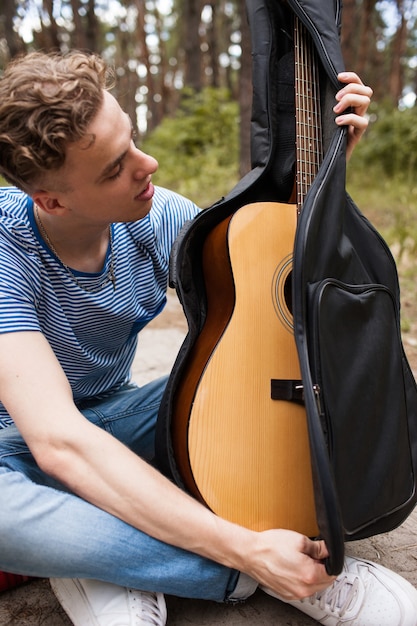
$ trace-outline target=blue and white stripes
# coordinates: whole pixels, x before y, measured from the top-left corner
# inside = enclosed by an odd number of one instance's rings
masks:
[[[109,253],[101,274],[87,274],[76,272],[77,283],[45,244],[37,228],[33,213],[33,203],[24,193],[14,188],[0,188],[0,333],[35,330],[43,332],[66,373],[76,400],[107,392],[129,380],[132,361],[136,352],[137,333],[162,310],[165,303],[170,249],[184,222],[194,217],[199,210],[193,203],[178,195],[156,187],[152,209],[148,216],[138,222],[113,224],[113,261],[116,280],[116,292],[111,282],[104,282],[102,288],[94,292],[84,291],[77,282],[91,287],[101,284],[111,259]],[[0,429],[10,424],[11,420],[0,403]]]

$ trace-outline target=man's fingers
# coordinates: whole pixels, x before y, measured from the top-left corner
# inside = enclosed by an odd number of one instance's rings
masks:
[[[323,540],[313,541],[309,540],[304,551],[305,555],[306,554],[315,560],[320,561],[324,559],[329,556],[327,548]]]

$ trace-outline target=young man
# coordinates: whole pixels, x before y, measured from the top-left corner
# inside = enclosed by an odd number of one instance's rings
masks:
[[[62,56],[34,53],[10,64],[0,82],[0,171],[14,186],[0,190],[0,410],[0,570],[51,578],[53,589],[75,626],[166,624],[165,594],[222,601],[244,599],[259,586],[326,624],[417,626],[417,591],[403,579],[380,566],[348,558],[345,572],[335,581],[327,575],[322,560],[327,554],[325,544],[283,529],[257,533],[220,519],[172,484],[152,467],[154,427],[165,380],[137,388],[128,381],[139,330],[164,307],[170,247],[183,223],[197,214],[197,206],[178,195],[153,187],[151,179],[159,164],[134,146],[131,122],[107,90],[107,70],[98,57],[77,52]],[[350,124],[349,152],[367,127],[365,115],[372,92],[354,73],[339,76],[345,86],[336,97],[337,124]]]

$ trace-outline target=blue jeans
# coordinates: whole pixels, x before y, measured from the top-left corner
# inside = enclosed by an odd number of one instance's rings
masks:
[[[0,431],[0,570],[42,577],[91,578],[141,590],[158,591],[177,596],[225,601],[235,588],[239,574],[235,571],[196,555],[156,540],[69,492],[64,486],[41,471],[16,428],[12,426]],[[107,397],[85,401],[79,407],[87,419],[109,432],[141,456],[149,460],[153,458],[155,422],[166,379],[161,379],[139,388],[131,384]]]

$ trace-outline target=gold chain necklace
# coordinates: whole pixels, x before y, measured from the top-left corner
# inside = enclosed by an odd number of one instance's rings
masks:
[[[103,286],[109,282],[112,283],[114,292],[116,289],[116,280],[114,268],[114,262],[113,241],[111,225],[109,226],[110,248],[110,259],[109,268],[105,276],[105,280],[95,287],[88,287],[82,284],[69,266],[64,263],[58,254],[46,231],[40,216],[38,206],[34,203],[36,217],[40,231],[46,243],[70,276],[77,285],[86,292],[95,293],[102,289]]]

